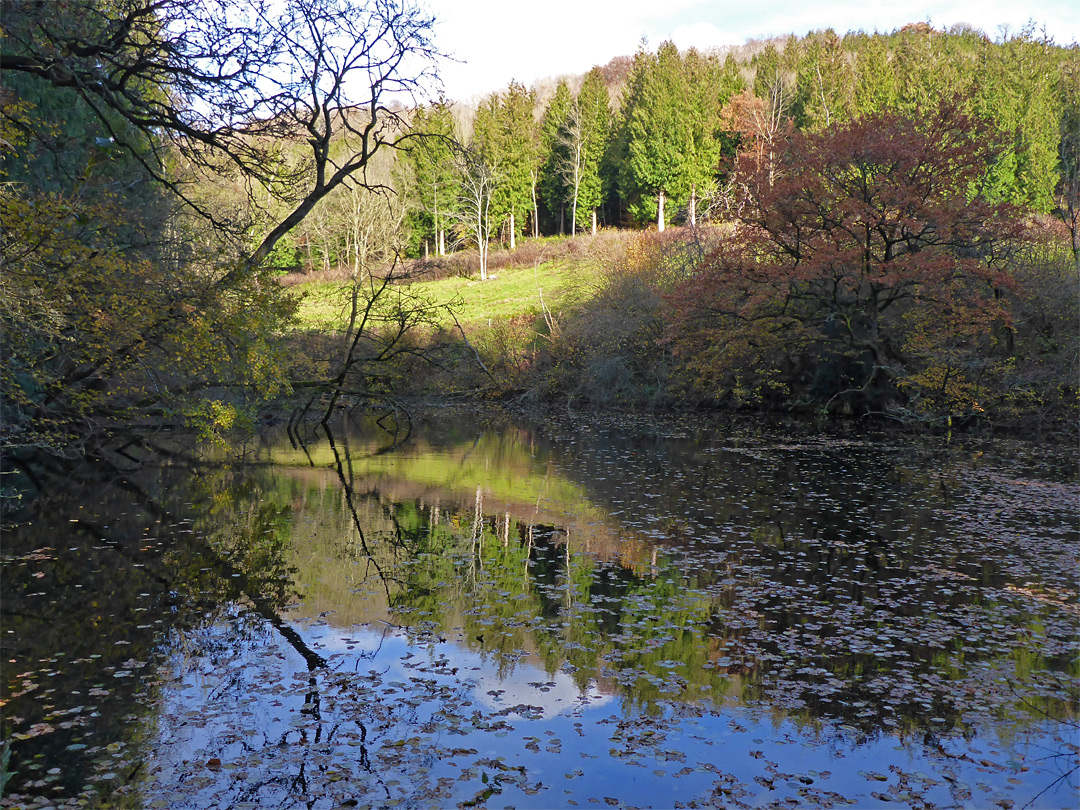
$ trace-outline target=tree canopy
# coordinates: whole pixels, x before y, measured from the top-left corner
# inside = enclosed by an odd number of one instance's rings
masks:
[[[960,97],[911,114],[887,113],[860,117],[818,133],[801,133],[790,138],[774,164],[755,152],[744,155],[738,172],[744,179],[743,231],[735,243],[726,243],[695,275],[679,295],[680,323],[692,332],[699,371],[723,388],[754,366],[746,358],[768,346],[784,359],[809,351],[819,359],[814,382],[829,403],[844,399],[861,404],[918,400],[947,411],[969,411],[985,398],[983,366],[1011,327],[1003,294],[1017,288],[1008,269],[1024,241],[1021,211],[986,194],[986,170],[1006,149],[987,121],[964,113]]]

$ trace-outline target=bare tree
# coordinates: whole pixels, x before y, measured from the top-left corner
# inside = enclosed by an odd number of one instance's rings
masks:
[[[570,107],[567,118],[557,137],[557,143],[560,147],[556,164],[556,169],[566,188],[571,201],[571,237],[576,236],[577,208],[585,166],[587,130],[580,104],[575,100]]]
[[[210,390],[229,396],[278,390],[286,364],[278,362],[281,323],[295,310],[280,286],[264,282],[263,269],[274,246],[336,189],[382,187],[381,180],[367,175],[371,160],[413,138],[401,114],[436,80],[431,17],[409,0],[72,0],[4,0],[0,63],[4,78],[26,77],[74,92],[113,141],[108,150],[124,150],[156,181],[232,240],[233,251],[223,249],[165,273],[151,261],[118,261],[100,270],[98,285],[80,284],[69,268],[102,259],[99,251],[76,240],[83,218],[77,210],[48,234],[54,242],[66,236],[80,262],[56,262],[51,246],[29,257],[21,287],[32,295],[47,274],[35,269],[46,258],[49,273],[66,275],[81,297],[58,298],[56,306],[71,321],[109,331],[100,341],[72,340],[58,331],[53,342],[28,343],[20,363],[49,385],[49,396],[34,400],[20,381],[8,375],[4,391],[21,395],[19,417],[40,446],[71,446],[76,425],[81,448],[128,426],[162,420]],[[318,384],[338,392],[345,385],[357,391],[360,369],[373,369],[404,347],[395,339],[422,319],[425,308],[395,303],[392,274],[383,275],[358,305],[352,333],[354,347],[336,373],[332,369]],[[249,203],[270,215],[252,216],[226,199],[207,207],[194,192],[200,171],[247,190]],[[11,238],[0,247],[7,265],[22,247]],[[123,316],[98,317],[105,301],[117,301]],[[177,216],[168,226],[181,225],[197,238],[206,233]],[[26,333],[38,318],[19,316],[11,321]],[[31,229],[49,218],[26,216],[20,224]],[[17,105],[5,105],[2,114],[9,118]]]
[[[467,239],[475,244],[479,253],[481,281],[486,281],[488,277],[487,270],[488,247],[491,234],[490,209],[498,171],[475,148],[460,146],[455,149],[455,161],[461,176],[461,196],[457,214],[458,222]]]
[[[288,212],[264,234],[244,262],[223,274],[219,285],[226,286],[264,261],[280,238],[298,224],[328,194],[351,177],[364,184],[364,168],[381,147],[394,147],[410,136],[400,114],[404,102],[415,101],[435,78],[436,51],[431,41],[432,18],[409,0],[250,0],[75,0],[61,5],[27,0],[5,2],[5,36],[0,69],[33,74],[59,87],[73,87],[121,145],[138,158],[156,179],[194,206],[198,206],[171,168],[180,154],[185,165],[217,171],[226,166],[279,195]],[[279,165],[266,157],[281,140],[306,145],[307,156],[282,179]]]
[[[753,151],[759,163],[763,161],[769,168],[770,183],[776,180],[775,172],[779,161],[780,144],[792,134],[793,124],[788,114],[791,100],[785,80],[777,70],[767,83],[767,99],[758,98],[748,91],[733,96],[723,111],[722,118],[727,127],[743,136],[748,141],[748,151]]]

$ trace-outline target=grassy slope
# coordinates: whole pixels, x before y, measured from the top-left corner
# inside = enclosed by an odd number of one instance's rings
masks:
[[[451,304],[461,324],[477,326],[523,314],[539,315],[542,311],[542,301],[550,310],[558,312],[587,295],[595,282],[598,271],[594,262],[585,256],[564,256],[523,266],[505,266],[491,272],[488,281],[482,282],[476,277],[453,276],[435,281],[417,282],[404,288],[410,293],[424,296],[439,304]],[[303,294],[300,312],[300,329],[333,329],[343,322],[345,310],[342,285],[334,282],[297,283],[293,289]],[[443,315],[446,325],[452,325],[449,315]]]

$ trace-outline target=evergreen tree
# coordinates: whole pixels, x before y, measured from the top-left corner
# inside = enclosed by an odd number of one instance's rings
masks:
[[[608,92],[599,68],[594,67],[586,76],[580,91],[572,106],[564,128],[564,148],[568,151],[575,141],[579,142],[580,150],[578,179],[572,214],[573,228],[589,226],[603,198],[603,184],[601,174],[601,164],[609,141],[611,116]]]
[[[899,95],[898,76],[886,38],[875,34],[862,43],[855,56],[855,110],[858,115],[875,114],[896,108]]]
[[[820,130],[849,119],[854,111],[854,71],[840,39],[831,28],[823,32],[810,35],[805,42],[798,70],[798,85],[801,102],[802,128],[812,130]]]
[[[635,194],[628,207],[638,221],[656,220],[658,230],[663,230],[673,207],[687,201],[691,190],[693,170],[693,136],[688,106],[689,88],[683,62],[675,45],[670,41],[662,44],[655,57],[641,62],[632,98],[633,104],[627,115],[628,130],[627,163],[629,185]]]
[[[461,182],[453,160],[454,126],[452,110],[444,100],[426,107],[419,108],[414,115],[413,129],[418,135],[405,153],[407,170],[406,184],[411,208],[410,217],[414,238],[424,240],[423,252],[444,255],[446,251],[446,230],[453,216]]]
[[[1060,117],[1059,164],[1059,178],[1055,193],[1055,213],[1065,225],[1070,235],[1070,243],[1077,272],[1080,273],[1080,48],[1073,47],[1062,70],[1059,94]]]
[[[720,160],[724,151],[732,146],[721,128],[722,111],[733,94],[743,87],[742,79],[733,61],[722,64],[714,57],[704,55],[692,48],[685,54],[684,65],[688,91],[686,108],[690,137],[688,175],[690,190],[688,202],[687,221],[692,225],[696,225],[698,200],[711,196],[716,184]]]
[[[512,82],[504,95],[493,94],[481,105],[476,117],[473,144],[493,173],[494,179],[490,211],[491,221],[506,225],[510,246],[514,247],[516,238],[533,209],[533,180],[536,175],[537,143],[533,113],[534,95],[519,83]]]
[[[564,179],[559,167],[565,159],[565,149],[560,140],[560,133],[569,115],[573,99],[570,89],[566,82],[561,79],[541,121],[539,135],[540,167],[539,189],[552,229],[558,228],[559,234],[565,231],[565,209],[567,194]]]
[[[1008,146],[1001,158],[990,170],[989,182],[995,198],[1045,211],[1050,211],[1057,174],[1060,112],[1057,87],[1061,73],[1057,59],[1049,43],[1033,38],[1033,29],[1029,28],[997,45],[983,44],[974,106],[977,112],[990,120],[1007,139]]]

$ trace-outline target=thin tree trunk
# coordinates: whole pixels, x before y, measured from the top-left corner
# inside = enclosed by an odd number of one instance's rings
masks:
[[[595,209],[593,209],[591,214],[592,224],[592,236],[595,236],[597,231],[597,217]]]
[[[511,210],[509,217],[510,239],[510,250],[514,250],[516,248],[515,235],[515,217],[513,212]]]
[[[658,197],[658,214],[657,223],[658,231],[662,233],[665,229],[665,221],[664,211],[665,195],[663,190],[660,190]]]
[[[691,227],[696,227],[696,184],[692,184],[689,214],[690,214],[690,223]]]
[[[433,215],[434,235],[436,255],[439,255],[438,244],[439,224],[438,189],[438,183],[433,180],[433,184],[434,210]],[[425,241],[425,258],[427,258],[427,246]]]
[[[538,238],[539,234],[538,227],[538,205],[536,193],[536,182],[535,175],[531,187],[533,207],[532,228],[534,238]]]

